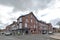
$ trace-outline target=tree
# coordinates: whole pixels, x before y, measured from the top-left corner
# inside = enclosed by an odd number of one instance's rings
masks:
[[[60,32],[60,22],[57,22],[56,26],[57,24],[59,27],[58,32]]]
[[[56,26],[57,25],[58,25],[60,29],[60,22],[57,22]]]

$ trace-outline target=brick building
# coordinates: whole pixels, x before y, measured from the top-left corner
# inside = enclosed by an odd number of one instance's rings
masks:
[[[17,19],[17,22],[19,26],[18,25],[19,29],[24,29],[24,32],[33,33],[39,33],[47,31],[45,32],[47,32],[52,29],[52,28],[51,24],[46,23],[42,21],[40,21],[36,18],[32,12],[29,13],[29,14],[21,16]]]
[[[48,31],[53,31],[53,28],[51,23],[47,23],[48,29]]]
[[[18,25],[17,22],[13,21],[14,22],[6,27],[6,32],[10,32],[14,35],[17,34]]]
[[[46,32],[52,31],[52,25],[50,23],[42,22],[44,21],[39,21],[31,11],[29,14],[20,16],[21,17],[17,18],[17,22],[13,22],[10,26],[9,24],[9,27],[6,27],[7,30],[11,30],[16,33],[20,33],[18,32],[23,33],[35,34],[44,32],[48,33]]]
[[[48,25],[46,25],[46,23],[42,21],[39,21],[39,29],[40,33],[45,33],[43,32],[47,33],[48,31]]]
[[[26,15],[20,16],[17,20],[17,21],[19,25],[19,29],[25,29],[23,30],[29,33],[34,33],[34,30],[37,34],[38,28],[38,20],[37,19],[32,12]]]

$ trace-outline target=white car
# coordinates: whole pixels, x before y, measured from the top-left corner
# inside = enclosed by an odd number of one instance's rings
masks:
[[[4,32],[5,36],[9,36],[13,34],[10,32],[5,32],[5,34]]]
[[[49,31],[48,34],[53,34],[53,32],[51,31]]]

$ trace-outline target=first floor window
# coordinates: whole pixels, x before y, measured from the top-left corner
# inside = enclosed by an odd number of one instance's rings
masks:
[[[32,24],[32,20],[31,18],[31,22]]]
[[[27,27],[27,23],[25,23],[25,27]]]
[[[26,17],[26,22],[28,22],[28,19]]]

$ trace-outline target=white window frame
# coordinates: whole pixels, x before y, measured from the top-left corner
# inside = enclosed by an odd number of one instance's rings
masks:
[[[19,26],[19,28],[22,28],[22,23],[20,23]]]
[[[26,17],[26,22],[29,22],[27,18]]]
[[[31,24],[33,20],[31,18]]]
[[[27,23],[25,23],[25,27],[27,27]]]
[[[35,28],[36,28],[35,24],[34,27]]]
[[[22,18],[21,17],[19,21],[22,22]]]
[[[17,25],[13,25],[12,28],[12,30],[15,30],[17,28],[15,26]]]
[[[42,26],[42,29],[46,30],[48,28],[46,26]]]

